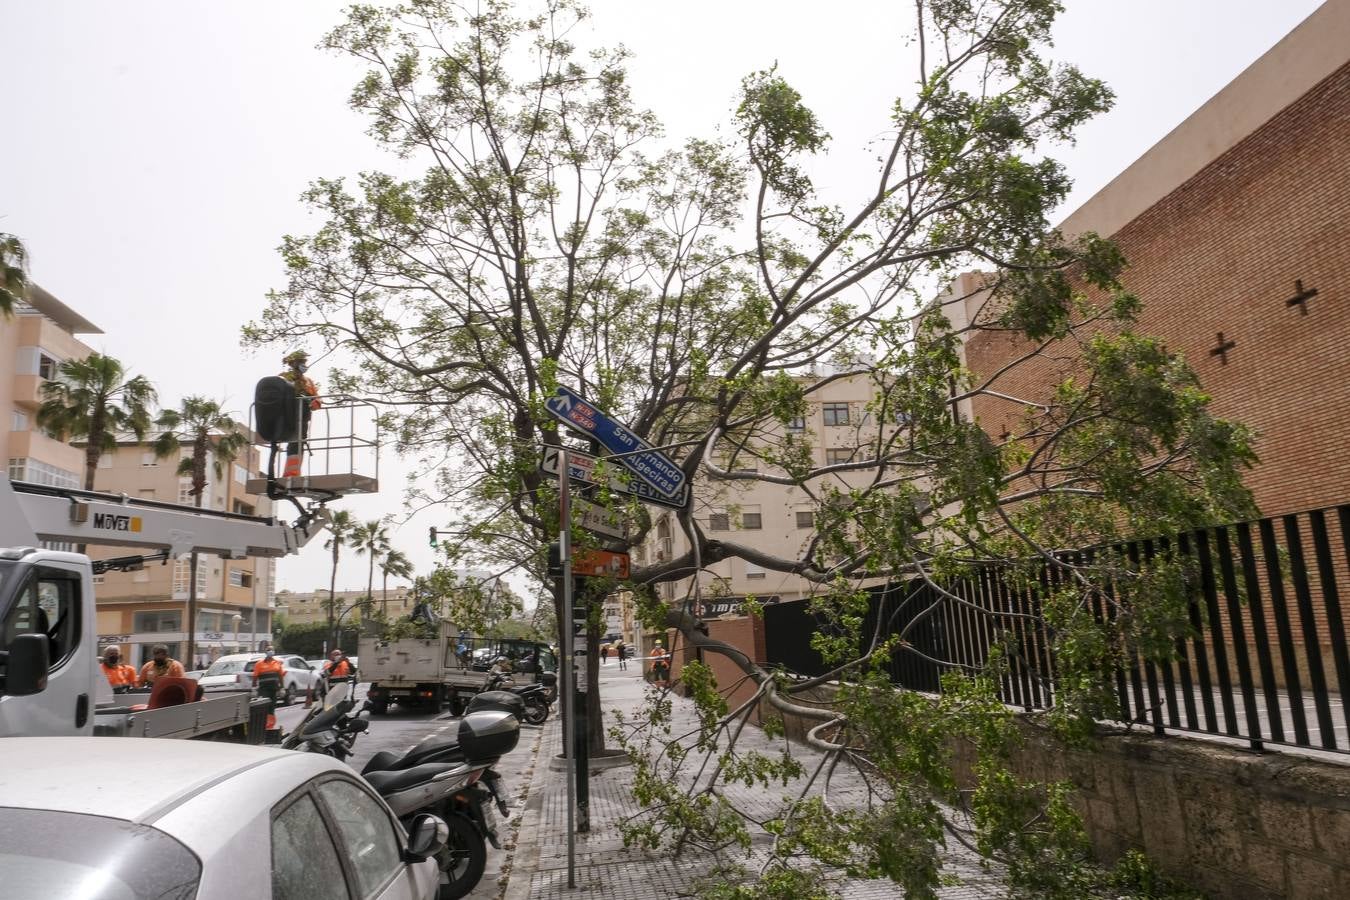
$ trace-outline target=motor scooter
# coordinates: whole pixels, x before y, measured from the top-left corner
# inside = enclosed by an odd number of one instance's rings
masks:
[[[454,735],[432,735],[402,755],[380,750],[360,772],[407,827],[420,814],[434,812],[444,820],[450,833],[445,847],[435,856],[442,875],[437,900],[455,900],[468,894],[480,881],[486,864],[486,843],[501,849],[496,814],[508,815],[499,775],[490,767],[515,746],[519,737],[519,722],[513,711],[480,709],[462,716]],[[354,716],[355,701],[350,683],[340,682],[331,685],[321,710],[318,706],[283,743],[283,747],[327,754],[342,760],[349,756],[356,736],[368,729],[370,723],[360,715],[372,706],[367,702]]]

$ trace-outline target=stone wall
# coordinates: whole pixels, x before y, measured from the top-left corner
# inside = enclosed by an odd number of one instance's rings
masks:
[[[1093,750],[1068,750],[1035,726],[1024,722],[1025,740],[1013,758],[1013,767],[1022,777],[1044,781],[1068,780],[1078,788],[1074,798],[1098,858],[1109,864],[1130,848],[1144,850],[1163,873],[1216,899],[1252,900],[1350,897],[1350,766],[1282,753],[1257,754],[1204,741],[1137,733],[1104,732]],[[968,745],[954,743],[953,752],[959,784],[971,787],[973,754]],[[789,737],[800,741],[812,723],[790,717],[785,723]],[[821,688],[797,700],[829,702],[830,688]]]
[[[1103,733],[1094,750],[1068,751],[1035,726],[1025,725],[1026,739],[1013,764],[1021,775],[1040,780],[1069,780],[1078,787],[1077,802],[1097,854],[1108,863],[1130,848],[1143,849],[1162,871],[1217,898],[1350,898],[1350,767],[1282,753],[1259,754],[1197,740],[1124,733]],[[963,784],[972,782],[969,748],[956,747],[958,775]]]

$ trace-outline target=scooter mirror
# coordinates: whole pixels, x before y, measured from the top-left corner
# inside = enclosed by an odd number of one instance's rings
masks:
[[[440,851],[449,840],[449,828],[445,821],[436,815],[428,814],[420,814],[414,818],[409,829],[409,838],[407,848],[404,854],[404,860],[408,862],[421,862]]]

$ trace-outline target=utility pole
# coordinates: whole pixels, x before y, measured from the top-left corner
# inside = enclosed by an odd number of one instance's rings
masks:
[[[561,470],[559,500],[560,589],[563,613],[567,621],[560,620],[563,662],[560,667],[563,678],[562,693],[566,705],[563,718],[566,779],[568,888],[576,888],[575,866],[576,802],[577,784],[574,766],[576,730],[574,716],[576,704],[575,689],[574,657],[573,590],[570,531],[571,517],[570,513],[569,468],[566,448],[559,448]]]

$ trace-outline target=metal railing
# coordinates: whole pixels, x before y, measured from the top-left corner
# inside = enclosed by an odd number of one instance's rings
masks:
[[[1350,754],[1350,651],[1340,591],[1350,580],[1350,504],[1203,529],[1167,538],[1131,542],[1112,548],[1137,565],[1163,557],[1180,562],[1188,571],[1187,632],[1174,637],[1170,656],[1143,654],[1135,643],[1121,640],[1107,687],[1115,700],[1114,720],[1150,727],[1155,733],[1190,732],[1240,740],[1259,750],[1269,743]],[[1031,580],[1010,577],[1007,570],[990,566],[943,588],[961,599],[956,601],[920,581],[875,590],[862,633],[871,638],[879,615],[883,617],[882,635],[903,634],[906,642],[887,663],[892,681],[915,690],[938,691],[944,671],[984,669],[995,646],[1006,654],[999,690],[1004,703],[1027,710],[1046,709],[1059,692],[1053,637],[1044,620],[1042,602],[1070,576],[1068,566],[1092,561],[1091,551],[1064,556],[1064,566],[1047,565]],[[809,644],[810,633],[821,625],[802,602],[765,608],[768,661],[810,676],[827,670]],[[1097,620],[1111,620],[1127,609],[1107,590],[1092,603]]]

